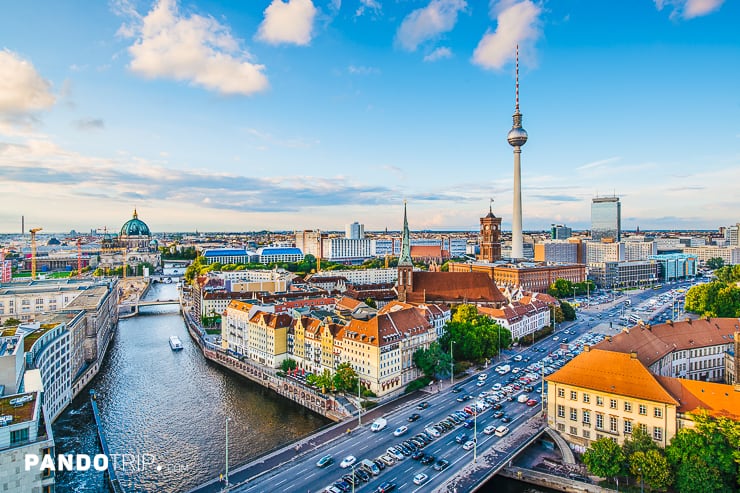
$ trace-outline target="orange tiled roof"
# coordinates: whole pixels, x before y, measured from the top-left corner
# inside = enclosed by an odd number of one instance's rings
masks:
[[[481,302],[498,303],[507,301],[494,282],[487,274],[480,272],[429,272],[415,271],[412,273],[413,293],[407,293],[407,300],[413,302],[431,302],[435,301],[452,302],[468,302],[472,303]]]
[[[639,360],[628,354],[596,349],[592,349],[581,353],[559,370],[544,379],[549,382],[564,384],[586,389],[652,401],[679,405],[678,401],[668,392],[664,389],[656,379]]]
[[[740,392],[730,385],[693,380],[657,376],[658,380],[675,398],[680,403],[678,411],[683,413],[692,412],[702,409],[706,410],[712,416],[718,417],[722,416],[736,420],[740,420]]]
[[[353,298],[346,296],[344,296],[337,300],[335,305],[337,309],[344,309],[353,310],[363,304],[363,302]]]
[[[708,320],[702,319],[689,321],[679,321],[647,327],[639,325],[630,329],[626,329],[609,340],[608,337],[593,348],[626,353],[637,352],[638,358],[645,366],[649,366],[659,360],[672,351],[698,348],[723,344],[729,344],[733,342],[733,333],[738,330],[740,320],[736,318],[716,318]]]
[[[380,346],[400,342],[407,334],[411,335],[433,328],[421,311],[415,308],[410,308],[376,316],[367,321],[353,319],[344,329],[344,338],[359,341],[369,345]]]
[[[413,258],[442,258],[443,254],[442,250],[441,245],[433,246],[416,245],[412,245],[410,249],[410,256]]]

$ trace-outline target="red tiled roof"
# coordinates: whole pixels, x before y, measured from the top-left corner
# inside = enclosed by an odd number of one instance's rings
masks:
[[[382,346],[399,342],[408,334],[412,334],[432,329],[431,325],[421,311],[414,308],[410,308],[376,316],[367,321],[353,319],[344,329],[344,338],[354,340],[376,346]]]
[[[716,318],[708,320],[703,319],[688,321],[682,321],[650,326],[636,326],[612,337],[611,341],[607,338],[593,347],[599,349],[626,353],[637,352],[638,358],[645,366],[649,366],[659,360],[672,351],[700,348],[722,344],[729,344],[733,342],[733,334],[740,325],[740,320],[736,318]]]
[[[480,272],[432,272],[414,271],[412,274],[413,292],[407,294],[407,302],[433,302],[437,301],[446,302],[493,303],[501,303],[506,301],[505,297],[500,291],[494,282],[487,274]]]
[[[544,379],[549,382],[560,383],[582,388],[641,399],[678,405],[678,401],[667,391],[660,384],[652,373],[637,359],[628,354],[594,349],[581,353],[559,370]]]
[[[684,413],[693,412],[704,409],[711,415],[717,417],[721,416],[740,421],[740,392],[730,385],[700,381],[658,376],[658,380],[674,397],[680,404],[677,411]]]

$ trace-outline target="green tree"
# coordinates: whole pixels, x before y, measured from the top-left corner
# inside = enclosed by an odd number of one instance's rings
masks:
[[[448,351],[443,350],[440,343],[435,341],[431,343],[429,349],[420,349],[414,352],[413,357],[414,365],[423,372],[425,376],[431,379],[435,378],[440,379],[449,378],[451,369],[451,357]]]
[[[576,319],[576,312],[572,305],[565,301],[560,301],[560,308],[562,311],[564,320],[571,321]]]
[[[367,306],[373,308],[377,308],[377,304],[375,300],[371,298],[367,297],[364,302]]]
[[[446,332],[439,342],[442,347],[449,347],[451,341],[453,341],[454,360],[481,361],[495,356],[501,348],[509,347],[512,341],[511,334],[509,330],[500,326],[493,320],[483,315],[478,314],[477,309],[474,305],[461,305],[457,309],[452,318],[446,325]]]
[[[723,267],[724,265],[724,260],[720,257],[709,258],[705,263],[706,267],[713,270],[719,269]]]
[[[629,457],[630,472],[642,485],[642,481],[650,490],[665,491],[672,481],[671,474],[671,470],[666,459],[656,447],[647,451],[638,450]]]
[[[352,393],[357,391],[358,381],[358,377],[356,372],[349,362],[343,362],[337,366],[333,379],[334,388],[338,391],[348,392]]]
[[[281,362],[281,370],[285,372],[294,370],[297,366],[297,362],[293,359],[291,358],[287,358]]]
[[[552,283],[548,289],[548,294],[558,298],[565,298],[573,295],[573,283],[570,281],[562,278],[558,278]]]
[[[693,415],[695,425],[693,429],[686,428],[680,429],[666,449],[666,457],[675,473],[677,489],[682,492],[702,492],[706,491],[729,492],[736,488],[740,480],[740,422],[723,417],[713,418],[704,413],[698,413]]]
[[[14,318],[10,318],[6,319],[3,324],[3,326],[8,327],[14,327],[20,325],[21,321],[18,319]]]
[[[620,474],[625,459],[621,448],[615,441],[607,437],[605,437],[593,442],[583,455],[583,460],[589,471],[596,476],[608,478],[613,478]]]
[[[553,309],[554,322],[558,324],[564,322],[565,318],[563,311],[560,305],[556,305]]]

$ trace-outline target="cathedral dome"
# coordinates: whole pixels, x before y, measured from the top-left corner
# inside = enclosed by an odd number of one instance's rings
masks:
[[[120,236],[124,237],[129,236],[151,236],[150,230],[146,224],[142,221],[138,219],[138,214],[134,209],[133,218],[124,224],[121,229]]]

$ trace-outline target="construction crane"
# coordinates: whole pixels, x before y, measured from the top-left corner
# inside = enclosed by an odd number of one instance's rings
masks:
[[[77,277],[80,278],[81,276],[82,264],[81,243],[81,238],[78,237],[77,242],[77,254],[78,262]]]
[[[44,228],[39,227],[37,228],[33,228],[29,230],[31,234],[31,246],[32,250],[31,267],[31,279],[34,280],[36,276],[36,233],[42,230]]]

